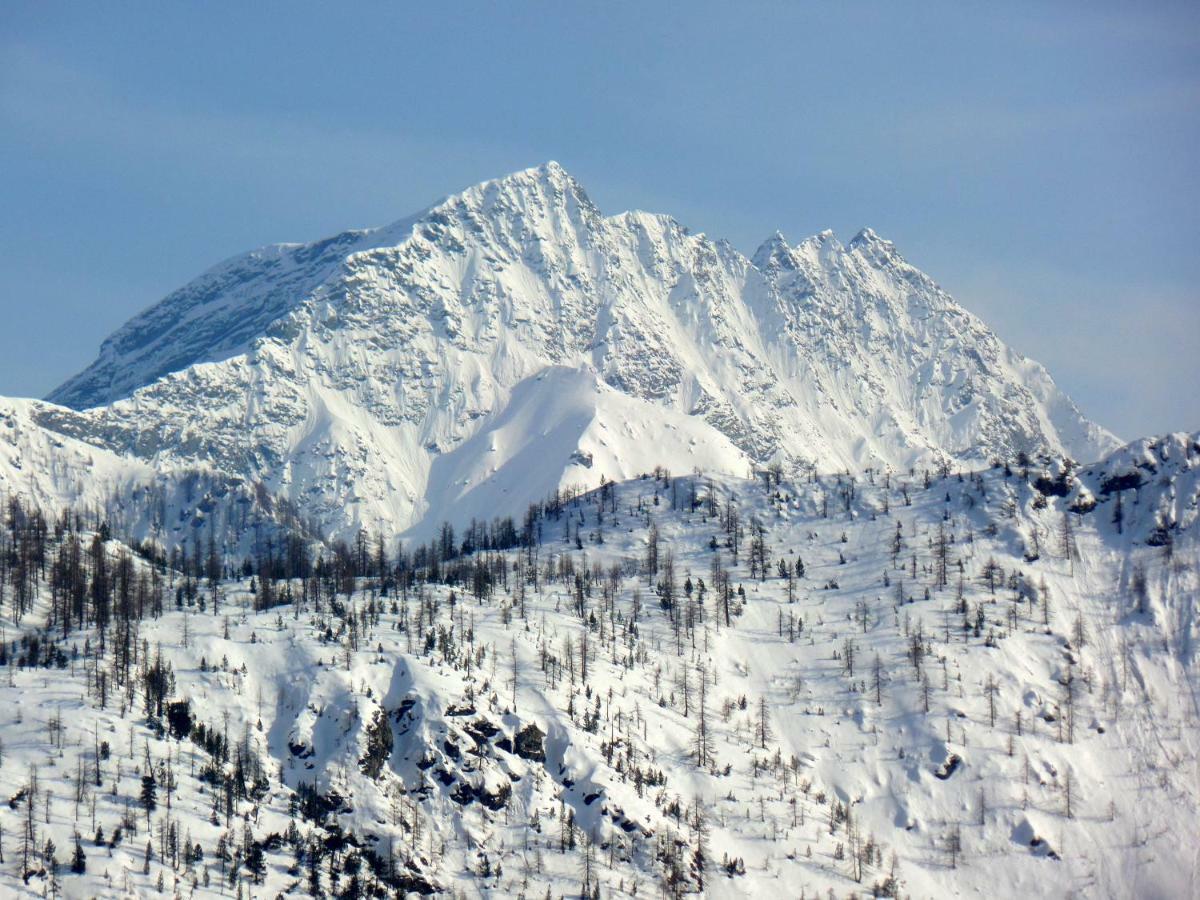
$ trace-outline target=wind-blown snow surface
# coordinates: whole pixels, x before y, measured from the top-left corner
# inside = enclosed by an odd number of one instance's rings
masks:
[[[391,227],[343,234],[316,244],[268,247],[223,263],[125,325],[103,344],[98,361],[54,392],[27,412],[43,428],[164,469],[204,469],[246,483],[295,509],[325,535],[352,535],[360,526],[394,535],[422,522],[464,521],[481,508],[518,514],[522,503],[556,485],[626,478],[646,469],[646,457],[681,472],[697,467],[739,475],[775,460],[794,472],[812,464],[823,471],[950,459],[977,465],[1024,450],[1095,460],[1117,445],[1112,435],[1085,419],[1039,365],[1018,355],[869,229],[844,246],[827,232],[792,247],[777,234],[749,260],[724,242],[693,234],[669,217],[633,211],[605,218],[563,168],[552,163],[471,188]],[[513,437],[513,423],[535,416],[562,416],[535,429],[553,436],[537,445]]]
[[[125,713],[117,691],[100,710],[84,656],[58,671],[17,666],[15,644],[0,674],[3,796],[16,797],[33,762],[50,797],[35,826],[68,857],[74,830],[86,835],[87,874],[59,876],[67,896],[151,894],[161,871],[166,889],[203,898],[234,891],[213,849],[223,832],[244,848],[244,828],[268,850],[265,882],[246,886],[254,897],[305,889],[309,875],[286,839],[289,803],[301,781],[336,799],[315,817],[381,852],[389,846],[421,884],[474,896],[575,896],[584,882],[585,834],[597,843],[591,874],[604,897],[656,896],[663,879],[662,849],[680,840],[687,888],[696,889],[694,806],[700,806],[708,831],[703,881],[708,897],[862,895],[894,873],[903,896],[1195,897],[1200,788],[1195,606],[1200,434],[1132,444],[1094,468],[915,478],[874,474],[764,483],[723,477],[634,480],[578,500],[544,523],[535,571],[481,601],[440,584],[380,599],[370,581],[331,607],[249,611],[247,582],[225,582],[220,612],[185,607],[143,624],[140,637],[175,668],[175,697],[191,699],[196,718],[251,748],[270,776],[270,788],[227,823],[198,777],[205,755],[191,742],[155,737],[147,727],[136,685]],[[205,852],[198,864],[163,868],[153,828],[154,858],[143,875],[146,827],[134,799],[149,758],[157,770],[170,753],[179,784],[168,814],[161,791],[154,822],[173,819]],[[26,813],[19,802],[0,808],[7,865],[0,865],[4,893],[40,895],[45,879],[17,880],[12,862]],[[382,709],[394,743],[377,777],[363,772],[368,727]],[[856,881],[843,805],[861,837],[879,848]],[[710,763],[694,759],[702,677],[713,743]],[[669,552],[683,629],[677,635],[659,599]],[[730,571],[734,594],[728,628],[710,573],[717,556]],[[770,570],[762,581],[747,568],[753,523],[762,524]],[[96,739],[110,744],[98,788],[58,785],[92,769]],[[515,736],[532,723],[545,735],[543,760],[519,751]],[[721,519],[735,506],[746,532],[736,564]],[[111,849],[89,839],[98,824],[109,839],[123,817],[139,828]],[[948,535],[948,585],[939,587],[934,549],[939,527]],[[777,561],[806,566],[790,604]],[[662,538],[659,574],[646,570],[650,523]],[[562,814],[574,815],[576,850],[560,851]],[[1054,549],[1064,519],[1073,526],[1074,558]],[[363,617],[353,650],[345,613],[380,612]],[[311,818],[295,817],[300,835],[326,835]],[[1145,597],[1139,613],[1134,572],[1144,573]],[[47,724],[57,715],[66,726],[58,741]],[[767,706],[768,734],[759,732],[760,701]],[[1153,547],[1165,526],[1173,541]],[[988,588],[989,561],[1001,570]]]

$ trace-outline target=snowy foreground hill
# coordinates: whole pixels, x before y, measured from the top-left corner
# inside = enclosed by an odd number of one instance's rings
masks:
[[[993,468],[797,477],[652,474],[531,505],[519,528],[442,529],[428,545],[359,544],[309,558],[303,542],[264,550],[260,560],[224,559],[215,544],[161,559],[149,543],[130,550],[85,516],[58,521],[13,502],[3,529],[4,639],[0,649],[0,891],[3,895],[241,897],[443,894],[470,897],[1196,897],[1198,860],[1197,551],[1200,433],[1131,444],[1091,467],[1024,459]]]
[[[559,486],[628,479],[656,465],[745,476],[775,462],[788,473],[955,463],[977,467],[1025,451],[1092,461],[1118,446],[1112,435],[1083,417],[1041,366],[1017,354],[870,229],[843,245],[828,231],[792,246],[776,234],[750,258],[663,215],[634,212],[605,217],[569,173],[552,163],[470,188],[388,228],[348,232],[318,243],[266,247],[220,264],[126,324],[104,342],[98,360],[42,402],[1,402],[0,412],[29,442],[11,444],[23,468],[0,465],[0,487],[26,492],[35,479],[47,507],[103,498],[110,510],[166,543],[182,540],[198,508],[178,491],[186,482],[224,544],[245,546],[246,524],[298,519],[315,535],[352,539],[357,531],[424,534],[439,522],[514,513]],[[38,455],[35,447],[71,439],[69,461]],[[75,448],[105,463],[80,475]]]

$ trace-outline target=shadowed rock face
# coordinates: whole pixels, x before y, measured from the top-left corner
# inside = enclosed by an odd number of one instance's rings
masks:
[[[515,752],[522,758],[533,761],[544,762],[546,757],[543,742],[545,735],[536,725],[532,723],[517,733],[515,740]]]
[[[750,258],[660,215],[632,212],[605,218],[570,175],[553,163],[473,187],[391,227],[345,233],[315,244],[268,247],[223,263],[129,322],[106,341],[92,365],[29,412],[38,426],[158,470],[205,469],[254,485],[328,535],[352,536],[360,527],[393,535],[438,520],[510,514],[561,484],[627,478],[660,463],[678,472],[700,468],[739,474],[768,463],[833,470],[871,465],[907,468],[944,459],[975,465],[1019,452],[1064,454],[1089,462],[1116,445],[1111,435],[1085,419],[1040,366],[1019,356],[869,229],[844,246],[828,231],[793,246],[777,234]]]

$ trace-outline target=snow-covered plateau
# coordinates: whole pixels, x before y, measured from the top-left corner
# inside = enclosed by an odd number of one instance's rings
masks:
[[[750,258],[657,214],[602,215],[564,169],[553,163],[471,188],[389,227],[259,250],[223,263],[137,317],[104,342],[98,360],[43,400],[0,400],[0,896],[351,897],[1056,897],[1200,897],[1200,697],[1197,693],[1200,433],[1180,432],[1124,444],[1082,415],[1039,365],[1019,355],[869,229],[844,245],[827,232],[793,246],[776,234]]]

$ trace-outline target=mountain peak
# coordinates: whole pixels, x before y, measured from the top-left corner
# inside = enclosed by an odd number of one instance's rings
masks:
[[[908,467],[933,456],[974,462],[1033,448],[1093,460],[1111,445],[1110,436],[1086,421],[1043,371],[1017,358],[974,318],[922,315],[949,301],[935,283],[896,263],[891,244],[866,228],[845,248],[828,229],[793,246],[776,231],[750,260],[660,215],[630,213],[603,218],[565,168],[553,161],[472,186],[397,227],[253,252],[216,267],[136,318],[106,341],[95,364],[52,394],[53,401],[88,412],[80,419],[60,410],[52,416],[110,449],[185,467],[211,468],[274,492],[335,535],[383,520],[396,532],[431,515],[492,515],[497,504],[546,494],[564,479],[627,477],[661,462],[734,471],[776,459],[840,468],[881,464]],[[692,449],[669,451],[659,430],[664,409]],[[530,425],[557,435],[554,451],[516,441]],[[550,370],[595,372],[595,388],[563,378],[538,382]],[[938,376],[918,398],[911,385],[936,367]],[[575,451],[594,461],[583,474],[572,461]],[[751,261],[763,278],[746,277]]]
[[[797,249],[804,248],[826,249],[839,250],[843,249],[834,232],[832,229],[825,229],[804,239],[797,245]]]
[[[794,267],[791,257],[791,249],[784,235],[777,229],[773,235],[763,241],[753,255],[751,261],[755,267],[764,272],[773,269],[789,269]]]
[[[557,162],[552,160],[542,164],[478,183],[441,201],[430,212],[457,216],[465,214],[470,218],[481,216],[498,221],[518,222],[518,217],[526,226],[540,220],[549,223],[549,229],[557,233],[567,221],[586,228],[601,217],[600,211],[592,202],[582,184]]]
[[[551,184],[557,186],[573,185],[578,187],[578,182],[561,164],[554,160],[550,160],[542,164],[522,169],[496,178],[485,180],[481,185],[523,185],[532,183]]]
[[[557,161],[551,160],[540,165],[526,168],[495,178],[485,180],[459,193],[451,196],[448,200],[468,196],[485,196],[492,193],[506,193],[527,194],[531,192],[567,192],[586,197],[586,193],[582,185]]]
[[[851,252],[860,251],[876,256],[894,257],[898,255],[893,242],[883,238],[869,227],[864,227],[853,237],[847,246],[847,250]]]
[[[884,241],[871,227],[864,227],[857,232],[850,242],[851,247],[861,244]]]

